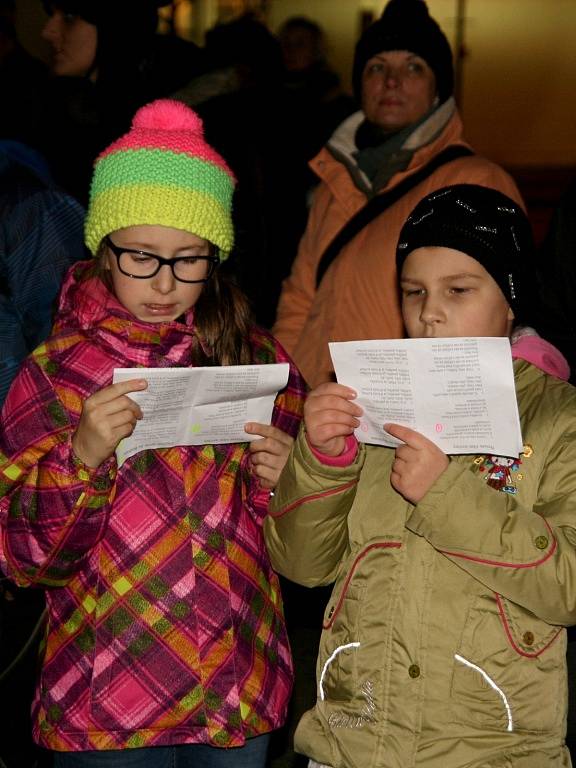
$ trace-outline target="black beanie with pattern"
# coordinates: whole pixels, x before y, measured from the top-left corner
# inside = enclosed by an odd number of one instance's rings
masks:
[[[474,184],[460,184],[443,188],[429,194],[418,203],[402,227],[397,247],[397,269],[400,276],[405,259],[413,250],[425,247],[444,247],[462,252],[478,261],[497,283],[514,313],[516,323],[527,324],[534,316],[537,291],[537,276],[534,244],[530,222],[521,207],[506,195],[494,189]]]

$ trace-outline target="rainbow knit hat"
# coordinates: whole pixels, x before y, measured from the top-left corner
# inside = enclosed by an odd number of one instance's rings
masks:
[[[92,254],[96,254],[103,237],[119,229],[137,225],[162,225],[193,233],[209,241],[218,247],[221,261],[227,257],[233,245],[234,237],[231,213],[235,178],[223,158],[204,141],[202,122],[198,115],[184,104],[175,100],[161,99],[143,106],[135,114],[130,131],[110,145],[96,159],[90,192],[90,199],[85,224],[85,241]]]

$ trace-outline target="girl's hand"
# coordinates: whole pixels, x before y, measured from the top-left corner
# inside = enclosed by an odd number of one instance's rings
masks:
[[[132,434],[138,419],[143,418],[140,406],[128,397],[126,393],[146,389],[147,381],[139,379],[134,379],[113,384],[99,390],[84,401],[80,421],[72,439],[72,447],[77,457],[89,467],[96,468],[113,454],[120,440]]]
[[[407,427],[394,424],[385,424],[384,429],[392,436],[402,440],[404,444],[396,448],[396,457],[391,470],[391,483],[394,489],[412,504],[417,504],[449,465],[449,458],[442,450],[427,438],[415,431]]]
[[[263,439],[252,442],[249,445],[251,463],[254,473],[259,479],[262,487],[270,489],[274,488],[286,463],[294,439],[277,427],[254,422],[250,422],[245,425],[245,431],[250,434],[262,435]]]
[[[325,455],[334,457],[343,453],[347,436],[351,435],[360,424],[359,418],[362,414],[362,409],[351,401],[357,396],[354,390],[342,385],[330,382],[320,385],[309,393],[304,406],[304,420],[309,444],[314,448]]]

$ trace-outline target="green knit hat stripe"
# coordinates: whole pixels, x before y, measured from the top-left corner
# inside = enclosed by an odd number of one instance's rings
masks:
[[[234,233],[228,206],[220,202],[214,195],[183,187],[167,186],[160,184],[136,184],[138,185],[113,187],[92,196],[90,208],[85,224],[85,239],[88,247],[95,256],[104,236],[128,226],[147,225],[161,225],[193,233],[211,242],[220,249],[220,259],[226,259],[233,245]]]
[[[225,206],[229,206],[234,188],[230,175],[213,163],[186,154],[157,149],[144,149],[118,151],[101,158],[96,165],[91,191],[92,197],[110,189],[128,185],[147,184],[163,186],[172,185],[200,191],[213,195]]]

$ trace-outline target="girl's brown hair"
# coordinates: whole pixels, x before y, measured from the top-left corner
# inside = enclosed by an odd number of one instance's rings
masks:
[[[201,295],[194,307],[195,322],[203,346],[208,355],[204,364],[225,365],[249,364],[253,362],[249,339],[252,315],[248,299],[220,265],[205,285]]]

